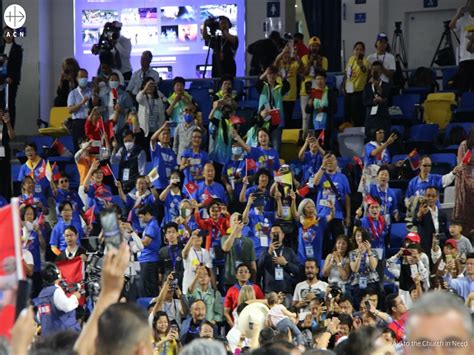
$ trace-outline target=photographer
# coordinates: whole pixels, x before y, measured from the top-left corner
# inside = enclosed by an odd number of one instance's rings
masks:
[[[76,291],[69,298],[59,285],[61,277],[60,272],[54,263],[45,263],[41,273],[44,287],[34,302],[38,309],[38,315],[41,326],[41,335],[44,336],[60,331],[68,330],[79,331],[80,327],[76,319],[76,309],[79,305],[80,293]]]
[[[123,37],[120,32],[122,27],[121,23],[117,21],[112,22],[107,22],[104,26],[104,28],[98,43],[93,45],[92,50],[91,48],[92,53],[96,55],[105,52],[110,52],[113,56],[113,63],[112,67],[119,70],[122,73],[125,80],[130,80],[132,73],[132,69],[130,61],[131,47],[131,43],[130,39]]]
[[[292,300],[293,306],[298,309],[302,316],[305,316],[307,313],[312,311],[311,308],[310,302],[316,299],[316,300],[324,298],[326,292],[328,287],[327,283],[318,279],[319,267],[316,259],[312,258],[307,258],[304,264],[304,271],[307,279],[297,284],[296,284]],[[300,316],[300,321],[302,320]]]
[[[217,18],[209,18],[204,22],[204,26],[202,34],[206,45],[210,47],[213,51],[212,60],[212,78],[220,77],[227,75],[234,77],[236,76],[236,63],[234,58],[238,47],[238,37],[230,34],[229,30],[232,26],[230,19],[224,16],[220,16]],[[217,36],[217,30],[220,30],[221,34]]]

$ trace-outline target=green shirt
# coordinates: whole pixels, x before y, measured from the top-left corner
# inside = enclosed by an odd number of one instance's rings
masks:
[[[253,242],[250,238],[246,237],[242,237],[240,238],[236,238],[232,247],[229,252],[225,253],[225,274],[224,276],[226,285],[232,285],[236,283],[235,272],[235,268],[240,264],[244,263],[248,265],[256,260],[255,248]],[[221,246],[223,246],[229,236],[221,238]]]
[[[206,320],[210,321],[219,322],[223,321],[223,299],[219,291],[213,289],[209,286],[206,292],[202,291],[199,285],[197,285],[192,293],[188,293],[187,296],[190,304],[194,301],[199,299],[203,300],[206,305]]]

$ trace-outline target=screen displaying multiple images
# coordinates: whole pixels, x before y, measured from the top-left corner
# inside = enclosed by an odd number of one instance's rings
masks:
[[[85,67],[91,73],[91,77],[96,73],[99,62],[98,56],[92,54],[91,49],[94,44],[98,43],[104,27],[107,22],[118,21],[122,23],[121,35],[129,38],[132,44],[131,63],[134,70],[140,68],[140,56],[143,51],[150,50],[154,56],[152,65],[160,74],[163,79],[169,79],[175,76],[182,76],[188,78],[202,77],[207,51],[202,34],[203,23],[207,18],[225,16],[229,18],[232,24],[230,33],[239,37],[239,47],[236,54],[237,68],[237,76],[243,76],[245,72],[245,34],[244,30],[245,18],[245,0],[75,0],[75,55],[81,66]],[[210,73],[211,63],[211,58],[206,72]]]

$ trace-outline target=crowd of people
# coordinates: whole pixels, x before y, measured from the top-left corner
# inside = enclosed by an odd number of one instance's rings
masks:
[[[473,332],[470,311],[474,305],[474,218],[468,207],[473,185],[474,158],[465,155],[474,148],[474,128],[460,145],[455,168],[445,175],[433,174],[431,157],[421,156],[401,197],[389,184],[413,157],[398,161],[391,160],[390,148],[400,137],[391,131],[390,106],[395,59],[389,51],[387,34],[381,33],[376,36],[376,52],[366,56],[364,43],[357,42],[347,65],[341,89],[345,102],[346,126],[365,127],[367,138],[364,154],[348,167],[339,166],[335,119],[337,92],[326,84],[328,60],[321,52],[321,39],[312,36],[306,46],[300,33],[285,42],[275,33],[266,41],[249,47],[259,98],[252,126],[236,115],[240,99],[233,90],[234,77],[223,75],[219,81],[209,117],[203,117],[199,105],[185,89],[185,79],[176,76],[169,98],[161,92],[158,74],[150,68],[153,53],[143,51],[139,69],[124,77],[104,54],[95,80],[74,58],[65,58],[55,104],[67,106],[72,117],[68,125],[74,141],[74,161],[81,180],[77,189],[63,169],[52,168],[33,142],[24,145],[26,161],[20,168],[23,265],[32,283],[32,308],[22,312],[12,332],[13,353],[146,354],[283,354],[287,353],[394,354],[444,350],[472,353]],[[280,160],[282,129],[290,127],[297,97],[302,110],[298,163]],[[58,263],[81,259],[87,271],[80,285],[64,283]],[[458,195],[454,220],[441,209],[439,198],[445,188],[455,182]],[[9,112],[1,112],[4,139],[14,139]],[[397,242],[390,233],[392,223],[406,222],[405,238]],[[261,50],[264,46],[275,46],[273,59]],[[467,12],[462,21],[474,21]],[[238,46],[236,37],[228,45]]]

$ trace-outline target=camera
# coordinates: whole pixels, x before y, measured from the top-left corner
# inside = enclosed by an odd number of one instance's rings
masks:
[[[278,233],[274,233],[273,232],[272,237],[273,242],[279,242],[279,235]]]
[[[98,55],[102,51],[111,51],[114,46],[114,42],[120,37],[121,25],[119,22],[107,22],[104,26],[102,33],[97,44],[93,46],[92,50],[91,50],[94,55]]]
[[[338,295],[342,294],[342,291],[340,287],[336,284],[331,284],[330,287],[331,287],[330,294],[333,298],[337,297]]]
[[[217,32],[220,28],[219,19],[218,17],[210,16],[206,21],[206,28],[207,32],[211,37],[215,37],[217,33]]]

